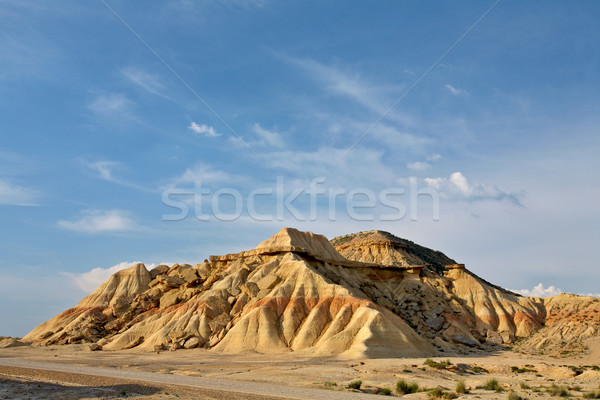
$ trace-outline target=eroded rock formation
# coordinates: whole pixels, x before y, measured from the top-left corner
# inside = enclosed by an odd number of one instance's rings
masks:
[[[449,355],[491,348],[525,338],[533,339],[537,333],[549,328],[548,323],[561,307],[548,305],[542,299],[522,297],[486,282],[440,252],[431,250],[385,232],[373,231],[328,240],[323,236],[286,228],[253,250],[222,256],[211,256],[209,261],[196,265],[159,266],[148,272],[142,263],[117,273],[77,305],[34,329],[22,340],[41,345],[80,343],[95,343],[107,350],[137,348],[152,350],[203,347],[220,352],[293,352],[317,356],[340,355],[351,357],[377,357]]]

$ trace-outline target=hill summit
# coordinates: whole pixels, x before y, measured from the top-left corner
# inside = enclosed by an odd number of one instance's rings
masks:
[[[382,231],[372,231],[338,237],[330,241],[324,236],[289,228],[285,228],[252,250],[212,257],[197,265],[161,265],[149,271],[141,264],[116,273],[77,305],[35,328],[23,340],[36,345],[93,343],[96,349],[116,350],[134,348],[151,350],[205,347],[217,352],[236,353],[251,351],[264,353],[291,352],[313,356],[380,357],[414,357],[475,352],[493,349],[520,339],[531,341],[522,351],[582,349],[578,343],[587,336],[598,334],[599,321],[588,320],[582,337],[561,336],[561,346],[557,346],[554,338],[543,336],[544,329],[563,332],[566,326],[555,324],[551,310],[564,310],[565,301],[547,303],[544,299],[522,297],[486,282],[443,254]],[[579,313],[599,305],[589,298]]]

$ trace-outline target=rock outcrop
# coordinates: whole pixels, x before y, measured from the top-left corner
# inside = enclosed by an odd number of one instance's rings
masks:
[[[488,283],[443,254],[381,231],[372,231],[328,240],[321,235],[286,228],[252,250],[221,256],[211,256],[208,261],[195,265],[159,266],[148,272],[142,263],[117,273],[77,305],[34,329],[22,340],[38,345],[81,343],[97,343],[98,349],[113,350],[137,348],[154,351],[202,347],[218,352],[235,353],[251,351],[264,353],[289,352],[315,356],[378,357],[447,355],[490,349],[535,335],[559,308],[546,308],[542,299],[522,297]]]

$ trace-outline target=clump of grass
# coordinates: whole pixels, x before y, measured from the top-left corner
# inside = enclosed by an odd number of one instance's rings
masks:
[[[521,373],[532,372],[536,373],[538,372],[537,370],[526,367],[524,368],[520,368],[515,366],[511,366],[511,368],[512,372],[517,373]]]
[[[508,400],[525,400],[527,399],[519,395],[513,391],[511,391],[508,396]]]
[[[327,381],[322,384],[327,388],[332,388],[337,387],[337,383],[335,382]]]
[[[456,386],[456,390],[455,388],[456,393],[460,394],[464,394],[468,393],[465,383],[463,380],[458,380]]]
[[[409,369],[403,369],[403,371],[401,372],[406,373],[412,373],[413,371]]]
[[[474,366],[470,368],[473,373],[479,374],[477,373],[489,373],[489,371],[481,367],[477,366]]]
[[[526,390],[531,389],[531,388],[528,384],[524,382],[520,382],[520,387],[521,389],[525,389]]]
[[[600,399],[600,391],[594,392],[596,391],[591,391],[583,394],[583,398],[588,399]]]
[[[409,384],[404,380],[402,379],[396,382],[396,392],[399,394],[403,395],[408,394],[415,393],[419,391],[419,387],[417,383],[413,383]]]
[[[428,394],[430,398],[438,398],[447,399],[452,400],[450,399],[454,399],[458,396],[455,393],[451,392],[447,392],[438,387],[437,388],[431,389]]]
[[[390,396],[392,393],[391,389],[386,387],[387,388],[381,388],[378,392],[377,394],[380,395]]]
[[[483,388],[486,390],[492,390],[498,392],[504,391],[503,390],[498,381],[494,378],[493,378],[485,382]]]
[[[551,396],[560,397],[567,397],[569,396],[569,392],[567,388],[558,386],[554,384],[549,388],[548,387],[547,391]]]
[[[363,382],[361,381],[363,380],[354,380],[348,384],[348,388],[356,390],[359,390],[361,387]]]
[[[600,371],[600,366],[594,365],[590,367],[592,368],[591,369],[595,371]]]
[[[447,367],[452,365],[452,364],[449,360],[437,362],[432,360],[433,359],[426,359],[424,363],[424,365],[425,365],[431,368],[438,369],[446,369]]]

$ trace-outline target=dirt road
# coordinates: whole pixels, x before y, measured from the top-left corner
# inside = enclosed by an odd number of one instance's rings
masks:
[[[196,398],[227,399],[290,399],[325,400],[380,399],[380,396],[358,393],[344,392],[307,388],[291,387],[251,382],[245,382],[201,377],[126,370],[113,368],[84,366],[4,358],[0,358],[0,366],[22,370],[19,375],[23,375],[23,370],[34,371],[44,371],[55,374],[53,379],[60,381],[60,377],[69,374],[99,378],[104,378],[104,385],[109,388],[111,380],[116,380],[113,385],[125,381],[138,382],[156,386],[164,385],[197,389]],[[95,385],[98,382],[91,380]]]

